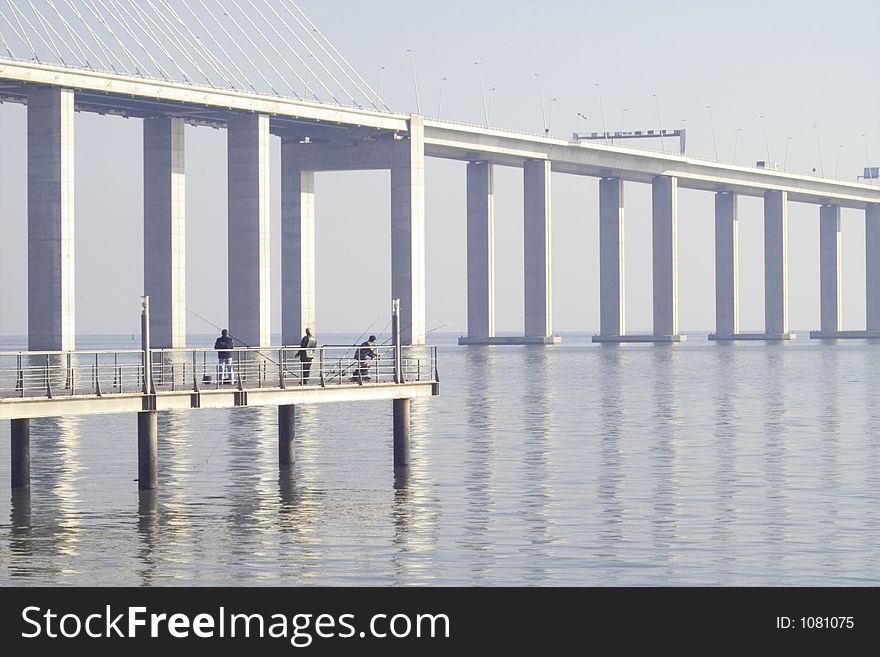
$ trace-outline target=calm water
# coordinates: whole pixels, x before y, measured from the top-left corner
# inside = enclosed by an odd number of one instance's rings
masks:
[[[278,478],[275,408],[169,413],[159,417],[159,495],[140,497],[136,487],[136,417],[117,415],[31,421],[31,496],[9,499],[9,422],[0,427],[0,583],[8,585],[349,585],[877,585],[880,580],[880,347],[862,341],[714,344],[694,335],[682,346],[595,346],[583,335],[568,335],[558,348],[465,348],[440,335],[441,397],[412,403],[412,465],[406,478],[392,473],[391,402],[298,407],[296,474]]]

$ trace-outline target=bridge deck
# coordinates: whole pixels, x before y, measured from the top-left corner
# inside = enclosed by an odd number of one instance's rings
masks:
[[[674,154],[595,143],[578,142],[559,138],[437,119],[425,119],[425,152],[427,156],[468,161],[485,160],[496,164],[521,167],[529,159],[550,159],[553,171],[586,176],[616,177],[637,182],[650,182],[654,176],[677,176],[681,187],[715,191],[732,191],[748,195],[759,195],[768,190],[787,191],[791,200],[812,203],[837,203],[844,207],[864,208],[867,204],[880,203],[880,187],[858,182],[715,161]],[[254,111],[271,117],[272,132],[300,138],[350,144],[366,137],[408,133],[409,115],[304,101],[296,99],[146,79],[94,71],[0,58],[0,101],[25,102],[29,86],[50,85],[75,89],[77,110],[137,117],[166,115],[183,117],[191,123],[224,126],[231,115]]]

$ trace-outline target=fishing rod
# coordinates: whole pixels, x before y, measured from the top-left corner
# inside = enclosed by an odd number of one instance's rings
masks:
[[[290,371],[281,363],[263,353],[260,349],[252,347],[244,341],[230,333],[227,328],[227,332],[233,341],[237,341],[247,349],[255,349],[258,354],[273,364],[276,365],[283,370],[284,374],[293,376],[295,378],[302,378],[294,372]],[[220,331],[225,330],[198,313],[187,307],[186,310],[199,319]]]

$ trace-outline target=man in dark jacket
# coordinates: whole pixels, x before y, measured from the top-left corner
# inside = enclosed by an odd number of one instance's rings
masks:
[[[300,383],[302,385],[308,384],[310,373],[311,364],[314,357],[314,350],[317,343],[309,328],[305,328],[305,334],[300,343],[301,349],[296,353],[301,362],[302,373]]]
[[[356,371],[355,379],[359,381],[370,380],[369,371],[370,361],[379,357],[378,353],[374,350],[376,338],[374,335],[370,335],[368,340],[362,343],[356,352],[355,357],[359,362]]]
[[[214,349],[218,350],[218,379],[219,383],[233,383],[233,374],[231,361],[233,352],[229,351],[234,348],[234,340],[228,333],[228,329],[222,329],[221,336],[217,338],[214,345]]]

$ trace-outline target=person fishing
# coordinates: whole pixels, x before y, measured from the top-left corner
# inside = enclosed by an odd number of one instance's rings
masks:
[[[359,362],[355,372],[354,380],[362,382],[371,380],[369,374],[370,360],[381,358],[375,349],[376,335],[370,335],[368,340],[364,341],[356,351],[355,359]]]
[[[214,349],[218,350],[217,354],[218,358],[218,382],[222,384],[227,383],[231,384],[233,382],[232,355],[232,350],[234,347],[234,340],[228,333],[228,329],[221,329],[221,336],[216,339],[214,345]]]
[[[312,334],[310,328],[306,328],[300,345],[301,349],[295,354],[299,357],[301,364],[301,374],[300,385],[307,385],[309,380],[311,365],[314,358],[314,351],[317,344],[316,338]]]

